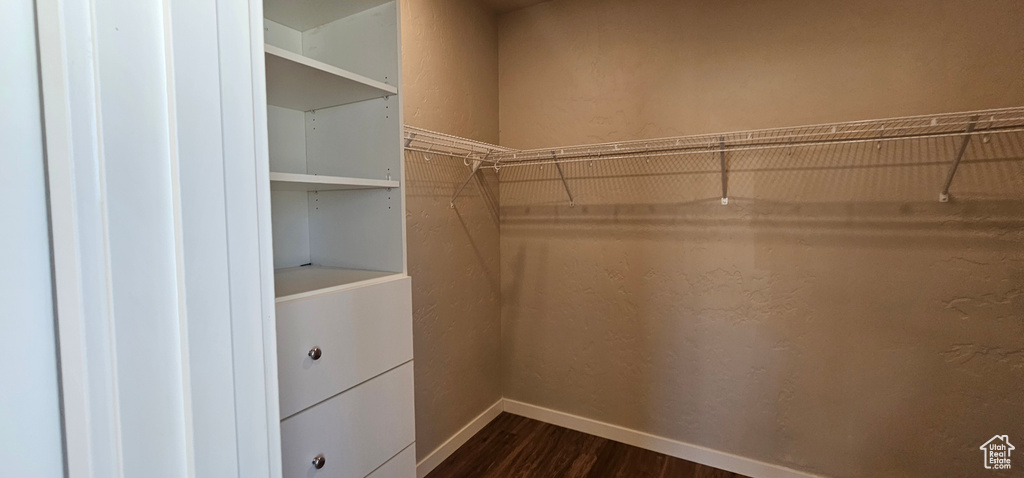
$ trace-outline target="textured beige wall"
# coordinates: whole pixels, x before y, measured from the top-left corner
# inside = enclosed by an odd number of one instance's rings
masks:
[[[489,8],[473,0],[402,0],[402,49],[404,122],[410,125],[491,143],[498,142],[497,17]]]
[[[771,1],[555,0],[503,15],[499,23],[501,141],[503,146],[523,148],[854,120],[1024,104],[1024,3],[1017,0],[881,0],[861,1],[779,0]]]
[[[1020,134],[973,142],[952,190],[957,200],[945,205],[935,201],[958,141],[941,139],[905,144],[842,146],[729,155],[731,204],[720,206],[717,158],[712,155],[627,162],[576,163],[565,168],[578,205],[570,209],[553,167],[505,168],[500,171],[503,388],[506,397],[762,461],[830,476],[968,476],[982,473],[979,445],[998,432],[1024,439],[1024,179],[1024,138]],[[500,17],[500,137],[505,146],[533,147],[846,120],[1024,104],[1024,3],[1003,1],[857,2],[715,2],[556,0]]]
[[[492,172],[482,172],[474,183],[467,187],[454,210],[448,207],[450,196],[468,172],[460,161],[442,160],[427,161],[418,153],[408,153],[406,161],[408,265],[413,285],[417,459],[423,458],[501,397],[499,361],[499,285],[497,179]],[[406,124],[494,143],[497,137],[497,39],[495,15],[472,0],[402,0],[403,97]]]

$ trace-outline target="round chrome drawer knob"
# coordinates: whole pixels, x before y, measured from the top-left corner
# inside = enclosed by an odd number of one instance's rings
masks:
[[[321,357],[322,353],[321,349],[317,346],[315,346],[308,352],[308,356],[313,360],[317,360]]]
[[[315,469],[319,469],[323,468],[326,462],[325,457],[321,454],[312,459],[312,465],[313,465]]]

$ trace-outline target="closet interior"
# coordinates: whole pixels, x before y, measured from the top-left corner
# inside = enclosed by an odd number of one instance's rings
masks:
[[[661,0],[13,0],[0,3],[0,34],[11,57],[0,74],[5,206],[0,311],[0,473],[11,477],[482,478],[933,476],[1006,476],[1024,433],[1024,0],[687,1]]]
[[[443,445],[420,463],[434,478],[459,477],[489,459],[507,471],[534,466],[558,471],[554,462],[503,454],[493,438],[508,432],[508,423],[528,418],[716,467],[709,476],[760,476],[817,476],[788,467],[712,456],[687,445],[595,420],[583,414],[602,407],[616,410],[605,394],[620,397],[618,412],[627,416],[652,401],[668,409],[691,393],[708,395],[709,403],[730,402],[788,368],[814,373],[785,363],[763,363],[756,355],[822,354],[813,347],[840,347],[855,360],[864,360],[863,330],[878,331],[881,348],[895,347],[885,337],[905,328],[942,336],[957,343],[938,352],[948,367],[978,367],[974,346],[961,343],[969,328],[1002,329],[1019,299],[1024,181],[1024,106],[824,124],[551,147],[515,149],[412,126],[405,127],[406,160],[426,171],[448,171],[446,188],[430,197],[462,222],[491,201],[485,174],[500,178],[503,399],[469,424],[490,423],[477,435],[456,434],[453,439],[466,444],[455,452]],[[672,396],[661,385],[703,368],[726,374]],[[818,325],[799,313],[817,293],[832,298],[809,307],[850,312],[842,325],[827,319]],[[675,420],[659,408],[648,416],[654,428]],[[920,321],[906,310],[891,311],[892,304],[905,302],[908,308],[928,310]],[[776,396],[753,399],[774,414]],[[929,339],[898,338],[927,349]],[[1006,377],[1014,372],[995,364],[991,373]],[[847,372],[820,371],[842,383]],[[581,451],[579,460],[605,461]],[[815,338],[789,338],[786,330]],[[981,325],[961,321],[981,316]],[[865,280],[861,266],[876,278]],[[557,407],[541,400],[563,400]],[[559,439],[577,440],[568,432]]]
[[[457,112],[477,107],[464,86],[415,72],[417,120],[404,124],[399,0],[311,1],[265,0],[264,20],[266,85],[283,467],[285,476],[402,477],[446,477],[472,459],[455,453],[480,431],[504,411],[751,476],[803,476],[783,466],[714,453],[710,458],[684,440],[704,438],[681,426],[680,440],[646,438],[641,409],[619,412],[635,421],[599,425],[572,414],[601,409],[604,379],[625,399],[635,393],[636,355],[667,353],[632,335],[661,327],[668,341],[676,327],[708,321],[709,330],[725,334],[770,328],[772,314],[785,317],[794,307],[785,294],[763,297],[742,281],[764,281],[762,270],[743,261],[744,255],[768,256],[772,248],[755,240],[736,248],[739,263],[726,260],[733,251],[712,240],[708,247],[688,220],[712,229],[813,223],[793,195],[816,198],[810,211],[824,211],[820,223],[843,223],[830,215],[845,201],[867,211],[879,204],[928,199],[929,214],[964,210],[963,184],[978,198],[978,165],[1001,167],[1019,155],[1024,119],[1023,107],[977,109],[957,112],[544,147],[521,135],[522,148],[503,144],[484,142],[421,126],[425,104],[461,123],[473,123]],[[418,69],[470,68],[446,57],[450,42],[427,54],[433,20],[430,8],[413,4],[407,13]],[[490,404],[460,402],[459,387],[474,388],[449,372],[476,366],[492,371],[501,391]],[[406,242],[440,240],[439,227],[463,231],[468,240],[430,249],[417,243],[416,266],[459,286],[412,281],[407,263]],[[495,298],[499,305],[494,317],[467,317],[466,332],[441,317]],[[500,364],[464,362],[484,355],[478,340],[499,327]],[[726,286],[700,284],[723,273],[737,281]],[[1013,179],[990,189],[993,198],[1016,186]],[[685,269],[707,263],[711,270],[691,278]],[[598,373],[592,382],[575,382],[575,373]],[[650,398],[668,411],[680,400]],[[476,292],[473,298],[465,281],[486,282]],[[629,284],[631,266],[648,271]],[[525,125],[546,109],[517,117]],[[417,350],[418,370],[413,365],[414,329],[417,334]],[[555,347],[547,332],[568,341]],[[529,63],[515,54],[501,61]],[[670,268],[677,255],[691,261]],[[662,364],[678,376],[677,363]],[[619,240],[636,246],[625,252]],[[406,210],[407,195],[416,207]]]

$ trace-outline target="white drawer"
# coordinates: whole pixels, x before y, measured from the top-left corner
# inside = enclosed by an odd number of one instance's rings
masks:
[[[411,280],[407,277],[398,280],[281,303],[276,306],[277,316],[278,365],[281,417],[287,417],[411,359],[413,355],[411,297]],[[309,355],[314,346],[320,349],[320,358],[314,361]]]
[[[413,363],[409,362],[387,373],[289,418],[281,422],[282,464],[284,478],[363,478],[414,442]],[[323,455],[325,462],[322,468],[316,470],[311,462],[319,455]]]
[[[372,473],[365,478],[416,478],[415,444],[408,447]]]

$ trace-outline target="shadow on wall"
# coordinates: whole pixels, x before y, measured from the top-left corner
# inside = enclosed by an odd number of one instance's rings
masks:
[[[730,204],[722,207],[718,153],[564,164],[563,168],[577,203],[571,208],[554,165],[501,168],[502,359],[505,397],[797,469],[835,476],[972,474],[979,465],[977,447],[1001,428],[1024,434],[1024,365],[1024,203],[1024,140],[1016,133],[972,142],[954,182],[951,203],[938,203],[938,195],[959,142],[956,138],[882,144],[853,144],[728,153]]]
[[[408,151],[406,157],[408,187],[407,198],[428,199],[434,203],[447,199],[450,209],[457,209],[460,203],[481,200],[489,213],[493,225],[498,226],[498,179],[486,169],[481,169],[478,173],[470,175],[470,167],[463,160],[442,155]],[[459,194],[459,198],[454,198],[454,194],[468,178],[470,179]]]
[[[457,219],[459,227],[466,239],[462,244],[449,243],[446,252],[459,253],[468,249],[476,257],[478,265],[486,270],[487,283],[491,286],[491,292],[497,294],[500,290],[498,271],[495,267],[496,251],[484,250],[490,246],[483,243],[494,238],[481,238],[481,228],[499,228],[498,179],[492,172],[482,169],[474,174],[470,174],[470,168],[459,159],[416,152],[406,152],[407,205],[411,232],[418,234],[430,234],[427,228],[437,225],[432,221],[419,221],[428,217],[428,210],[433,214],[442,216],[441,223],[450,222],[448,215]],[[461,187],[468,178],[468,183],[463,187],[458,197],[454,197],[454,192]],[[481,222],[480,212],[486,213],[485,221]]]
[[[526,230],[531,227],[544,227],[544,234],[576,235],[582,227],[590,234],[636,234],[634,227],[647,227],[643,237],[719,237],[724,233],[762,238],[837,234],[842,241],[868,240],[872,235],[889,242],[894,234],[925,247],[942,245],[942,240],[964,241],[964,234],[979,233],[978,239],[998,238],[1019,240],[1024,197],[1024,135],[1012,134],[972,142],[953,182],[951,203],[939,203],[937,199],[961,139],[945,138],[882,144],[864,143],[733,152],[727,153],[729,206],[720,206],[721,174],[718,152],[605,161],[578,161],[561,165],[577,204],[569,208],[568,197],[553,164],[502,168],[501,218],[503,226]]]
[[[500,324],[498,182],[493,172],[479,171],[456,200],[454,209],[449,207],[452,194],[470,172],[459,160],[439,157],[428,160],[422,153],[407,152],[405,176],[407,211],[408,264],[412,285],[415,372],[416,426],[418,460],[423,458],[502,396],[499,368]]]

